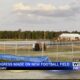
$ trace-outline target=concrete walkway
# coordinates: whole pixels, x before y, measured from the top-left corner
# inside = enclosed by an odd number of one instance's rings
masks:
[[[10,71],[6,70],[8,71],[2,70],[0,72],[0,79],[80,79],[80,72],[79,71],[67,72],[63,71],[65,72],[61,72],[57,71],[59,72],[53,71],[55,72],[43,71],[38,71],[40,70],[33,71],[35,70],[31,71],[33,70],[29,71],[28,70],[22,71],[17,70],[15,71]]]

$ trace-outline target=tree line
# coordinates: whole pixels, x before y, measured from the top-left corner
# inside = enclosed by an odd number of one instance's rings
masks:
[[[44,31],[46,32],[42,31],[21,31],[20,29],[16,31],[0,31],[0,39],[56,39],[60,34],[65,33],[71,33],[67,31]],[[80,35],[80,32],[76,31],[71,32],[74,33],[79,33]]]

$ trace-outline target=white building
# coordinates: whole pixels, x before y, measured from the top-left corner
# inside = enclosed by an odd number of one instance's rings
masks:
[[[80,40],[80,35],[75,33],[64,33],[60,35],[59,38],[61,40]]]

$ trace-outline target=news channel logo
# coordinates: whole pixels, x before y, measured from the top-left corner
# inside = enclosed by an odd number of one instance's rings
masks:
[[[80,62],[73,62],[73,70],[80,70]]]

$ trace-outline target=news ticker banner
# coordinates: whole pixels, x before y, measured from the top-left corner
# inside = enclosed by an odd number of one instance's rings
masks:
[[[80,70],[80,62],[0,62],[0,69],[11,70]]]

